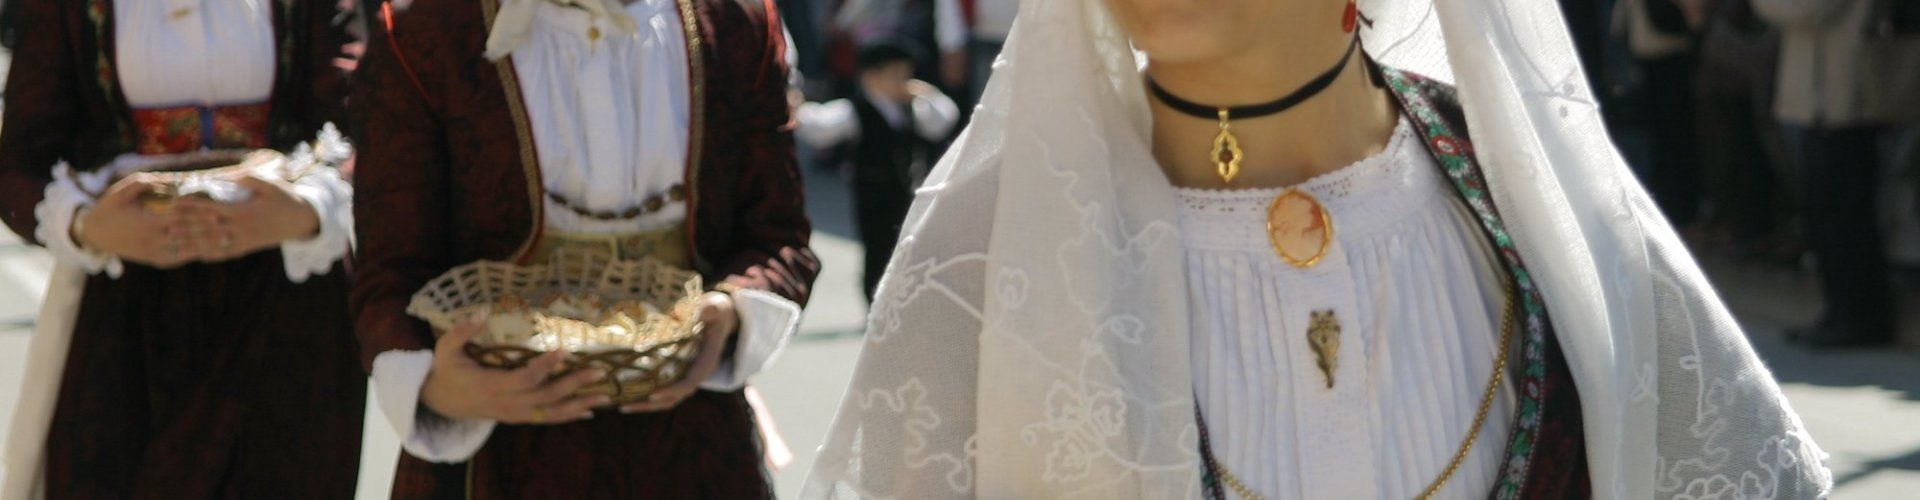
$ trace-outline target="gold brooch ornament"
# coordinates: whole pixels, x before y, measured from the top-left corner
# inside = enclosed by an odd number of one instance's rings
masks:
[[[1309,345],[1314,351],[1318,368],[1322,371],[1328,389],[1333,388],[1335,383],[1334,374],[1337,368],[1337,357],[1340,346],[1341,327],[1333,310],[1312,311],[1310,325],[1307,331],[1307,338]]]
[[[1289,188],[1276,197],[1269,205],[1267,216],[1267,230],[1270,244],[1278,256],[1287,263],[1297,268],[1311,268],[1320,262],[1328,252],[1334,236],[1334,228],[1330,215],[1324,206],[1313,196],[1297,188]]]

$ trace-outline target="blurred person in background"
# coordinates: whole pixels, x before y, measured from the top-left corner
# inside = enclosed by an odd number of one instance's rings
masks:
[[[1621,116],[1626,121],[1617,125],[1637,128],[1644,136],[1646,150],[1641,158],[1628,158],[1635,171],[1665,215],[1675,226],[1685,229],[1692,223],[1700,204],[1701,177],[1694,115],[1695,72],[1698,62],[1695,32],[1701,21],[1701,0],[1620,0],[1615,6],[1614,28],[1626,39],[1638,77],[1637,90]]]
[[[1781,50],[1773,112],[1784,127],[1803,189],[1807,239],[1816,260],[1826,305],[1818,323],[1790,334],[1790,338],[1815,346],[1881,345],[1893,341],[1897,321],[1876,197],[1893,132],[1920,121],[1920,5],[1910,0],[1753,0],[1758,16],[1781,30]]]
[[[145,171],[175,161],[213,158],[207,150],[294,150],[340,116],[349,64],[339,59],[349,39],[344,11],[335,0],[274,1],[210,0],[199,2],[11,0],[6,3],[17,29],[0,144],[0,217],[21,237],[50,251],[56,263],[29,350],[25,381],[6,444],[6,475],[0,498],[346,498],[356,487],[366,382],[354,358],[344,258],[350,248],[352,190],[333,167],[351,152],[334,134],[288,160],[234,174],[232,196],[149,204],[149,194],[171,188]]]
[[[968,9],[970,40],[968,45],[965,81],[965,93],[960,95],[963,114],[969,113],[974,104],[978,103],[991,73],[993,62],[1003,49],[1018,10],[1018,0],[940,0],[947,2],[963,2]]]
[[[940,83],[950,94],[965,90],[967,69],[968,23],[965,10],[958,0],[843,0],[833,18],[833,39],[829,66],[843,84],[842,93],[849,94],[857,92],[860,68],[857,61],[861,49],[878,44],[905,41],[919,47],[934,48],[936,53],[920,57],[915,63],[914,77]]]
[[[936,160],[935,143],[946,138],[960,116],[955,103],[931,84],[911,77],[918,50],[907,42],[882,42],[860,51],[860,91],[851,96],[824,103],[803,103],[797,110],[796,136],[805,144],[820,149],[847,148],[859,231],[865,254],[863,286],[870,302],[893,252],[914,193]]]
[[[1700,154],[1707,210],[1699,227],[1700,244],[1727,244],[1736,257],[1754,257],[1790,262],[1798,255],[1799,244],[1790,243],[1783,226],[1789,211],[1777,185],[1784,172],[1785,157],[1771,110],[1778,46],[1778,35],[1754,15],[1750,0],[1708,0],[1704,7],[1696,96]]]

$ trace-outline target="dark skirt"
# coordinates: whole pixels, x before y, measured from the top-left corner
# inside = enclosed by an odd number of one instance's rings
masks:
[[[190,266],[164,271],[129,264],[121,279],[91,276],[86,283],[47,443],[48,498],[351,498],[356,490],[366,385],[346,307],[347,283],[342,267],[297,285],[287,280],[279,251],[263,251],[229,263]]]
[[[396,474],[393,499],[531,499],[560,498],[685,499],[765,499],[773,496],[751,410],[741,391],[722,393],[700,390],[669,412],[631,415],[601,410],[590,420],[558,425],[499,425],[484,446],[468,463],[432,464],[403,453]]]

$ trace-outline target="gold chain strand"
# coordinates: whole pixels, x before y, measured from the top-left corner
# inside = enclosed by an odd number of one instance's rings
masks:
[[[1244,499],[1249,500],[1265,500],[1265,497],[1258,494],[1246,486],[1222,464],[1215,460],[1214,472],[1216,477],[1218,478],[1238,495]]]
[[[1506,302],[1504,309],[1501,336],[1496,355],[1493,371],[1479,404],[1473,424],[1448,466],[1416,499],[1429,500],[1439,491],[1460,467],[1470,452],[1484,423],[1492,408],[1492,404],[1504,379],[1504,373],[1512,336],[1517,298],[1510,283],[1504,287]],[[1267,500],[1248,487],[1222,463],[1216,460],[1211,467],[1213,473],[1220,481],[1242,498],[1248,500]]]
[[[1471,450],[1482,428],[1494,402],[1503,379],[1511,341],[1515,315],[1515,304],[1517,300],[1512,284],[1508,283],[1504,288],[1507,300],[1503,315],[1502,336],[1496,356],[1492,377],[1485,389],[1472,426],[1447,468],[1416,499],[1427,500],[1440,490],[1449,479],[1460,467]]]

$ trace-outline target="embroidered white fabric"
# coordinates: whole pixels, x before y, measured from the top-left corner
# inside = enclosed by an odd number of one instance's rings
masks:
[[[311,276],[323,275],[331,271],[335,263],[346,256],[353,246],[352,186],[340,174],[336,167],[352,157],[354,150],[332,123],[326,123],[313,144],[301,143],[283,165],[284,172],[304,172],[294,183],[294,193],[315,210],[319,223],[317,233],[309,239],[282,241],[281,248],[285,272],[291,282],[302,283]]]
[[[1277,257],[1267,238],[1267,207],[1284,189],[1177,189],[1183,204],[1179,220],[1185,255],[1191,322],[1191,359],[1196,399],[1202,408],[1214,457],[1246,486],[1271,498],[1414,498],[1446,467],[1473,424],[1481,396],[1493,368],[1505,299],[1502,273],[1477,221],[1404,119],[1382,152],[1294,186],[1322,202],[1336,231],[1326,255],[1312,268],[1294,268]],[[1484,498],[1501,467],[1512,410],[1512,384],[1505,384],[1461,469],[1433,499]],[[1329,387],[1306,340],[1314,312],[1331,311],[1339,329],[1333,385]]]
[[[502,7],[526,3],[532,14],[525,41],[512,51],[512,64],[520,83],[545,189],[594,210],[619,212],[640,205],[646,199],[684,181],[690,107],[686,42],[674,0],[640,0],[616,10],[617,18],[552,2],[513,0]],[[583,216],[547,197],[543,200],[549,231],[608,233],[652,231],[682,222],[687,215],[685,202],[666,203],[661,210],[625,220],[601,220]],[[618,29],[622,17],[638,29]],[[593,5],[601,0],[576,0],[576,4]]]
[[[133,108],[260,103],[269,99],[275,79],[276,43],[271,4],[260,0],[158,0],[113,3],[114,56],[123,94]]]
[[[107,184],[105,176],[84,176],[84,180],[94,185],[82,187],[83,177],[77,176],[68,163],[61,161],[55,165],[53,174],[54,180],[45,187],[43,200],[35,206],[36,221],[35,236],[55,259],[64,264],[88,274],[106,273],[109,277],[118,278],[124,271],[124,265],[117,256],[88,249],[72,239],[72,225],[93,205],[94,199],[89,193],[102,193]]]
[[[1200,495],[1184,265],[1177,221],[1180,200],[1152,160],[1139,60],[1098,0],[1025,0],[973,123],[922,187],[878,295],[855,378],[802,495],[807,498],[1191,498]],[[1367,48],[1383,63],[1458,84],[1474,144],[1510,232],[1543,293],[1580,391],[1593,494],[1597,498],[1816,498],[1831,488],[1823,457],[1680,241],[1624,166],[1610,143],[1554,2],[1499,0],[1363,0],[1360,5],[1377,23],[1365,33]]]

